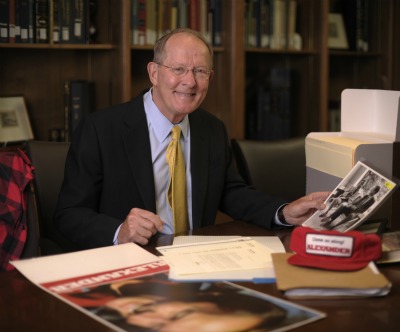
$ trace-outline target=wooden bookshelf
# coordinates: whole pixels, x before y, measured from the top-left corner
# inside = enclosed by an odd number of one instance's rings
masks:
[[[123,14],[126,10],[127,1],[98,1],[97,12],[98,30],[96,44],[56,44],[51,41],[46,44],[36,44],[0,43],[0,96],[24,96],[27,105],[34,134],[36,139],[49,140],[49,130],[64,127],[64,80],[87,80],[95,83],[96,97],[95,105],[97,110],[130,99],[130,72],[129,33],[124,26],[129,24]]]
[[[367,18],[368,26],[368,41],[369,47],[367,51],[362,51],[351,49],[341,51],[329,49],[329,89],[328,102],[339,103],[341,92],[346,88],[395,90],[394,73],[394,68],[395,62],[400,62],[393,55],[393,35],[395,31],[394,21],[394,17],[399,14],[399,7],[395,10],[395,5],[396,1],[384,0],[386,1],[368,1],[368,14]],[[338,12],[346,15],[347,6],[351,3],[343,0],[331,0],[329,10],[333,12]]]
[[[296,83],[292,98],[294,114],[291,136],[305,136],[308,132],[329,130],[329,101],[340,100],[340,92],[346,88],[400,89],[399,69],[400,55],[399,44],[395,37],[399,38],[400,24],[393,19],[400,14],[400,4],[394,0],[372,1],[374,18],[371,22],[371,43],[369,52],[359,52],[347,50],[331,50],[328,46],[328,13],[341,7],[346,0],[317,1],[313,0],[297,0],[298,14],[297,32],[301,35],[303,46],[300,50],[281,49],[276,50],[247,47],[245,42],[246,24],[246,0],[222,0],[222,45],[215,48],[214,66],[215,74],[203,107],[223,120],[231,138],[246,138],[246,119],[248,112],[249,82],[263,77],[271,67],[280,66],[292,69],[296,74]],[[130,39],[130,0],[112,1],[98,1],[97,21],[98,25],[98,43],[86,45],[30,44],[10,44],[0,43],[0,96],[20,95],[25,97],[36,139],[47,140],[50,128],[63,128],[64,115],[63,108],[63,81],[83,79],[95,82],[96,96],[96,110],[129,100],[142,90],[149,87],[146,66],[153,57],[152,46],[132,46]]]

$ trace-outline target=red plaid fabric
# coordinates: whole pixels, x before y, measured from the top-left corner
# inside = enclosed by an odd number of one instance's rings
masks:
[[[27,191],[29,183],[33,178],[33,167],[27,155],[20,148],[13,151],[0,151],[0,271],[11,271],[14,267],[8,262],[11,260],[16,260],[20,258],[27,238],[27,222],[26,218],[27,204]]]

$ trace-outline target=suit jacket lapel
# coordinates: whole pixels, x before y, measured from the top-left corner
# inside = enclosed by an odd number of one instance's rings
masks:
[[[155,213],[156,211],[156,205],[153,169],[151,158],[151,149],[150,145],[148,127],[143,105],[141,101],[142,95],[139,103],[137,98],[132,105],[132,111],[127,113],[127,115],[124,120],[126,125],[122,133],[125,151],[136,182],[137,184],[138,190],[143,200],[146,209]]]
[[[189,116],[191,143],[191,166],[192,188],[192,208],[193,226],[194,228],[201,227],[201,223],[203,216],[203,212],[205,208],[205,199],[207,190],[209,162],[209,151],[210,139],[203,121],[201,117],[196,116],[196,112],[195,112]]]

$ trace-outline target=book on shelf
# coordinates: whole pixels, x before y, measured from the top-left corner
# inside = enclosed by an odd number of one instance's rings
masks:
[[[15,43],[21,43],[21,24],[20,15],[20,11],[19,6],[20,8],[20,2],[19,0],[15,0]]]
[[[52,24],[51,29],[52,29],[51,33],[51,37],[54,44],[56,44],[60,42],[61,37],[60,20],[61,16],[60,11],[60,4],[61,0],[53,0],[51,6],[51,11]]]
[[[186,331],[189,323],[195,331],[201,318],[201,328],[209,331],[236,330],[239,325],[241,331],[263,331],[271,329],[285,331],[325,318],[324,313],[235,284],[224,281],[214,282],[178,282],[169,280],[167,272],[169,268],[165,261],[133,243],[119,245],[58,255],[21,260],[12,262],[16,269],[37,286],[51,295],[103,324],[112,330],[123,331],[149,330],[154,331]],[[168,310],[169,316],[164,316]]]
[[[130,43],[131,45],[135,45],[135,41],[137,40],[138,36],[138,29],[137,31],[138,23],[138,17],[137,10],[138,8],[135,1],[130,1]]]
[[[369,49],[369,39],[370,11],[370,0],[348,0],[344,2],[343,13],[344,20],[349,48],[350,50],[367,52]]]
[[[9,43],[31,43],[35,42],[40,43],[49,43],[50,12],[50,0],[0,0],[0,42]]]
[[[293,106],[293,74],[292,69],[283,67],[272,68],[266,81],[258,83],[256,87],[256,111],[254,117],[255,128],[249,128],[248,132],[255,131],[254,138],[261,140],[270,140],[283,139],[291,137],[291,124],[294,115]]]
[[[49,11],[50,7],[49,4],[49,0],[35,0],[35,27],[36,35],[35,37],[36,43],[49,43],[49,36],[50,18]]]
[[[9,18],[10,4],[8,0],[0,0],[0,42],[3,43],[8,43],[9,41]]]
[[[299,44],[298,39],[297,41],[298,36],[296,32],[297,22],[297,0],[288,0],[287,7],[286,12],[287,10],[287,43],[286,45],[288,49],[297,49],[295,50],[301,49],[301,44]]]
[[[261,19],[260,4],[260,0],[251,0],[246,2],[246,45],[249,47],[257,47],[257,41],[259,36],[259,32]]]
[[[130,18],[131,22],[130,27],[130,38],[131,44],[135,46],[154,45],[157,39],[173,29],[181,27],[189,28],[198,31],[214,46],[222,46],[222,5],[221,0],[139,0],[135,1],[131,0],[130,5]]]
[[[69,121],[70,115],[70,93],[71,95],[70,88],[70,82],[71,81],[68,80],[64,81],[63,94],[63,103],[64,109],[63,107],[64,117],[64,129],[63,127],[64,135],[64,141],[69,143],[70,139],[70,125]]]
[[[391,232],[386,232],[381,234],[382,246],[382,254],[381,258],[377,261],[378,264],[393,263],[400,262],[400,231],[393,231]]]
[[[273,253],[272,258],[277,280],[277,288],[287,297],[293,299],[337,298],[353,298],[383,296],[389,293],[392,285],[388,279],[378,270],[373,262],[361,269],[353,271],[335,271],[304,267],[293,265],[288,262],[288,258],[292,256],[292,253]]]
[[[71,16],[71,20],[70,24],[72,25],[72,43],[79,44],[87,44],[89,41],[89,0],[72,0],[71,8],[72,10]]]
[[[84,80],[73,80],[69,81],[64,81],[64,115],[65,121],[64,126],[65,136],[66,141],[69,141],[72,137],[73,133],[79,124],[83,117],[90,113],[94,111],[94,101],[95,95],[94,86],[93,82],[89,82]]]
[[[286,0],[274,0],[273,7],[273,29],[271,37],[271,49],[282,49],[286,48],[287,42],[287,15]]]
[[[246,46],[251,47],[278,49],[299,49],[301,46],[298,41],[299,37],[296,32],[297,16],[297,0],[247,0],[245,4],[246,30]]]
[[[96,1],[92,0],[13,0],[10,1],[0,0],[0,42],[9,43],[75,43],[79,44],[92,42],[95,28],[94,23],[95,17]]]
[[[221,0],[200,0],[200,4],[199,6],[201,15],[197,19],[197,24],[191,28],[195,30],[200,31],[207,41],[213,46],[222,46],[222,15],[223,5]]]
[[[158,36],[160,37],[169,31],[171,26],[171,19],[172,3],[170,0],[166,0],[166,1],[161,0],[162,4],[163,2],[162,10],[159,11],[159,16],[160,16],[159,20],[159,24],[160,24],[158,28],[159,33]]]
[[[159,15],[157,9],[158,11],[156,4],[156,0],[147,0],[146,3],[146,25],[145,32],[146,40],[146,44],[153,45],[154,45],[157,39],[157,16]]]
[[[93,13],[91,13],[95,8],[95,2],[87,0],[55,0],[53,7],[53,34],[54,32],[53,41],[56,43],[86,44],[90,42],[91,39],[90,34],[91,24],[93,24]]]
[[[138,36],[137,40],[135,44],[138,45],[145,45],[146,43],[146,17],[147,19],[146,11],[147,9],[145,0],[138,0],[138,28]]]
[[[9,3],[9,20],[8,29],[9,43],[14,43],[17,41],[15,40],[16,34],[16,0],[10,0]]]
[[[72,37],[71,24],[70,25],[71,17],[71,4],[70,0],[60,0],[59,7],[59,14],[60,36],[60,43],[68,43],[71,41]]]
[[[18,18],[20,28],[20,37],[16,39],[16,42],[25,43],[35,43],[35,11],[34,7],[35,5],[34,0],[16,0],[16,14]]]

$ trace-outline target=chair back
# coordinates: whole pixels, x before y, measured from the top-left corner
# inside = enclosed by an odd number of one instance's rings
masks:
[[[262,141],[239,139],[233,139],[231,142],[234,158],[239,172],[248,185],[252,185],[257,189],[267,194],[279,197],[292,201],[305,195],[306,189],[306,170],[305,147],[305,138],[292,138],[283,140],[269,141]]]
[[[39,243],[42,256],[43,255],[62,253],[76,250],[75,246],[60,233],[54,225],[53,218],[64,175],[65,162],[70,143],[64,142],[29,141],[27,146],[28,152],[35,170],[35,190],[39,221],[40,236]]]

